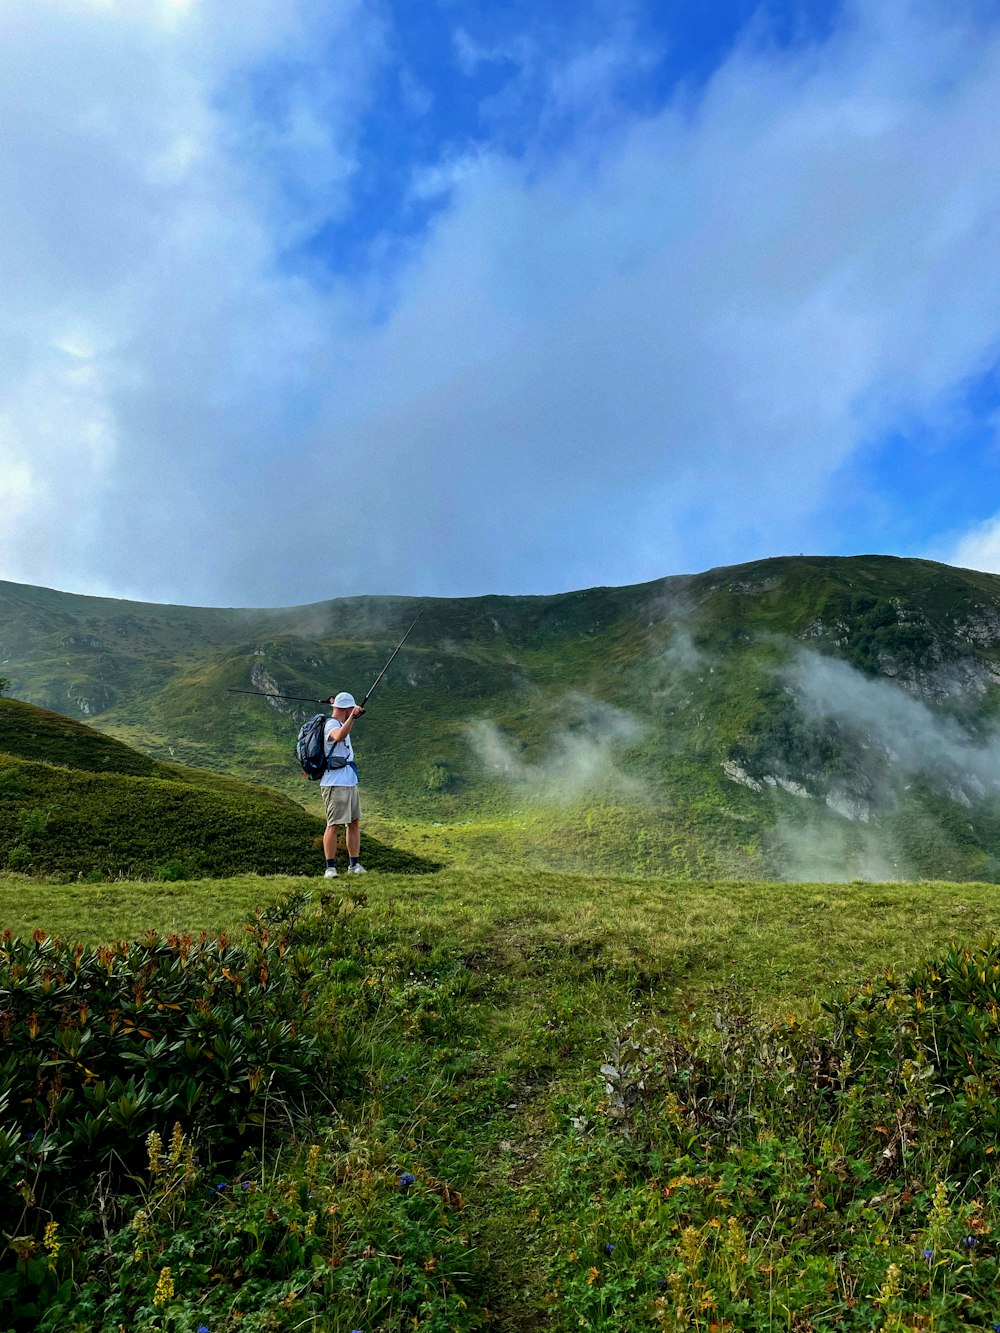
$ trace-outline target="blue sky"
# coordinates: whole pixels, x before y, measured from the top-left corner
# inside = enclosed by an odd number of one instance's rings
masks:
[[[986,0],[705,4],[429,1],[421,5],[330,0],[8,0],[0,11],[0,291],[0,577],[80,591],[192,603],[289,604],[349,593],[521,593],[642,580],[780,553],[888,551],[1000,571],[998,452],[1000,325],[1000,6]]]

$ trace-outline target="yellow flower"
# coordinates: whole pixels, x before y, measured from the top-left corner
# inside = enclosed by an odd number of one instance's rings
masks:
[[[175,1165],[179,1165],[184,1154],[185,1138],[181,1124],[178,1120],[173,1127],[171,1142],[170,1161]]]
[[[174,1285],[170,1268],[166,1266],[161,1269],[153,1298],[153,1304],[159,1306],[164,1305],[174,1298]]]
[[[46,1226],[43,1238],[43,1245],[48,1255],[54,1259],[58,1254],[61,1248],[61,1244],[58,1238],[58,1223],[54,1220],[50,1220]]]
[[[305,1171],[305,1176],[310,1188],[314,1185],[316,1180],[318,1169],[321,1149],[319,1144],[314,1144],[309,1147]]]
[[[148,1156],[148,1168],[151,1174],[157,1174],[161,1168],[162,1141],[160,1136],[155,1130],[150,1132],[146,1139],[146,1144]]]
[[[886,1303],[897,1300],[901,1294],[902,1286],[902,1273],[900,1267],[895,1263],[891,1263],[888,1267],[884,1281],[880,1291],[879,1298],[881,1302]]]

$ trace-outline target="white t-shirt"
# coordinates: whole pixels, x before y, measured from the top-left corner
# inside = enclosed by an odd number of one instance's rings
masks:
[[[324,732],[326,754],[346,757],[350,761],[354,761],[354,753],[350,735],[335,744],[332,740],[332,732],[345,724],[332,717],[328,722]],[[358,781],[357,773],[349,761],[347,766],[335,769],[326,769],[320,780],[320,786],[343,786],[347,787],[357,785]]]

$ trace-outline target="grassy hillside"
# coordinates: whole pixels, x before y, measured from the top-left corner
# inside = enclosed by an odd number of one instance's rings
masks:
[[[269,874],[315,874],[322,868],[321,821],[284,795],[228,778],[153,760],[78,722],[16,700],[0,699],[0,862],[10,869],[103,879],[124,875],[180,879],[194,875]],[[375,838],[367,838],[364,853],[371,868],[415,872],[430,863],[410,853],[396,851]]]
[[[496,1330],[501,1333],[702,1329],[701,1333],[989,1329],[1000,1320],[997,1004],[1000,910],[994,885],[941,883],[899,886],[684,882],[451,870],[430,877],[372,876],[362,897],[295,898],[302,881],[242,879],[174,885],[64,886],[0,877],[0,924],[25,938],[0,934],[0,992],[10,1058],[1,1070],[0,1193],[18,1240],[0,1256],[0,1319],[13,1328],[242,1331]],[[274,894],[286,897],[243,931],[240,916]],[[133,945],[75,949],[123,938]]]
[[[324,696],[341,687],[363,693],[420,607],[425,613],[358,728],[357,743],[369,811],[427,832],[445,825],[454,855],[492,853],[532,866],[696,875],[999,878],[1000,874],[1000,768],[992,761],[994,719],[1000,707],[1000,578],[921,561],[870,556],[778,558],[630,587],[540,597],[445,599],[351,598],[270,612],[162,607],[0,584],[0,665],[21,698],[74,714],[157,759],[223,772],[304,798],[292,755],[295,732],[312,707],[229,694],[229,688]]]

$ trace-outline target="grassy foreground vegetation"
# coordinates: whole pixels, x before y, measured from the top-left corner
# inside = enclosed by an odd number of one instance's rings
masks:
[[[1,1327],[16,1329],[198,1330],[557,1329],[989,1329],[1000,1322],[996,1240],[1000,1230],[1000,1179],[995,1162],[1000,1062],[1000,905],[993,885],[689,883],[452,869],[433,876],[380,875],[304,899],[301,879],[240,878],[172,884],[56,885],[15,877],[0,881],[0,1008],[7,1055],[0,1098],[0,1185],[8,1246],[0,1273]]]

